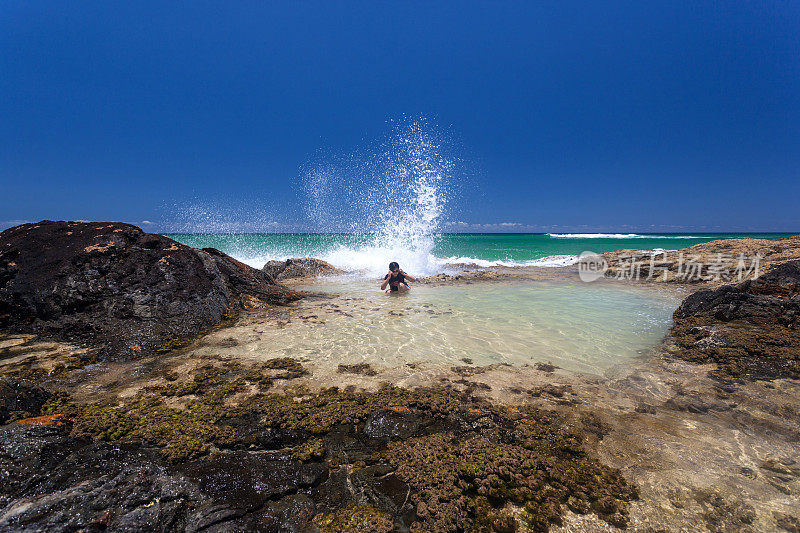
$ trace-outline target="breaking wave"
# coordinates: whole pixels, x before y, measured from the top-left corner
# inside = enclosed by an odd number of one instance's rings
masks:
[[[656,235],[629,233],[624,234],[620,233],[548,233],[547,235],[552,238],[557,238],[564,239],[568,238],[581,239],[590,239],[594,238],[603,239],[695,239],[704,237],[688,235]]]
[[[441,272],[442,262],[433,255],[440,223],[447,201],[448,182],[454,167],[452,160],[444,156],[444,135],[426,120],[422,118],[414,120],[403,119],[395,125],[388,139],[367,150],[336,157],[330,157],[308,165],[303,174],[302,179],[307,198],[307,215],[326,232],[332,227],[361,236],[363,242],[355,246],[340,246],[318,256],[344,270],[361,272],[371,275],[380,275],[387,271],[388,263],[396,260],[407,271],[423,275]]]

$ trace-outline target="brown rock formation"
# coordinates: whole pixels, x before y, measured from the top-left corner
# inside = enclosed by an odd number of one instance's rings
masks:
[[[778,264],[758,279],[745,281],[737,285],[727,285],[711,290],[700,290],[688,296],[674,314],[672,333],[681,349],[676,353],[681,358],[698,362],[716,362],[719,367],[719,372],[734,376],[767,377],[800,376],[800,260]]]
[[[42,334],[64,340],[101,347],[100,356],[107,357],[137,355],[169,346],[176,341],[196,335],[238,311],[247,297],[270,303],[285,303],[300,298],[301,294],[279,285],[268,275],[241,263],[214,249],[198,250],[157,234],[149,234],[135,226],[119,223],[44,222],[12,227],[0,233],[0,330]]]
[[[673,282],[696,283],[701,282],[726,283],[742,281],[754,277],[755,272],[752,267],[757,266],[758,274],[763,274],[775,266],[791,260],[800,259],[800,235],[796,235],[777,239],[722,239],[699,244],[679,250],[672,250],[654,254],[648,251],[626,249],[609,252],[602,254],[609,266],[605,277]],[[743,274],[740,280],[739,271]],[[740,264],[740,258],[745,260]],[[756,255],[758,260],[754,262]]]
[[[275,260],[267,262],[262,270],[277,280],[282,280],[327,275],[341,274],[343,271],[320,259],[305,257],[307,258],[291,258],[284,261]]]

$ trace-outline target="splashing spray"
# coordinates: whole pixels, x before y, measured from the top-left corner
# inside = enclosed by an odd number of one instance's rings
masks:
[[[308,216],[323,228],[340,228],[357,236],[353,244],[344,244],[322,253],[322,258],[345,270],[378,276],[385,272],[390,261],[398,261],[407,272],[424,275],[442,271],[442,266],[433,255],[437,232],[447,201],[445,193],[453,168],[452,162],[443,155],[441,134],[425,119],[410,120],[404,119],[395,124],[390,138],[365,156],[358,152],[327,164],[309,165],[303,175],[304,186],[308,199]]]

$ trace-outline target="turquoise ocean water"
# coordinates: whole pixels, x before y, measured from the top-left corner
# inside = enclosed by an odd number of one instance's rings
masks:
[[[193,247],[214,247],[259,269],[268,260],[292,257],[316,257],[326,260],[347,271],[379,274],[385,271],[389,261],[398,260],[406,271],[425,275],[452,270],[453,263],[475,263],[482,266],[535,264],[550,266],[566,264],[583,251],[604,252],[619,249],[677,249],[717,239],[738,238],[746,237],[772,239],[790,235],[773,233],[601,234],[431,234],[422,239],[410,239],[407,243],[393,239],[385,242],[380,235],[326,234],[172,234],[168,236]]]

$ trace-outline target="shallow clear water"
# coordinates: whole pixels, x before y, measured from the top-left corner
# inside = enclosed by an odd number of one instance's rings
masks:
[[[567,370],[598,374],[625,362],[658,344],[668,329],[679,298],[648,289],[609,283],[591,284],[543,281],[446,286],[415,285],[408,295],[387,295],[366,281],[345,279],[307,288],[337,294],[333,299],[302,302],[286,326],[266,325],[248,341],[247,351],[265,358],[280,356],[306,357],[318,368],[334,368],[339,364],[369,363],[378,370],[401,367],[409,363],[422,363],[426,367],[464,365],[463,358],[470,358],[475,365],[502,363],[518,365],[549,361]]]

